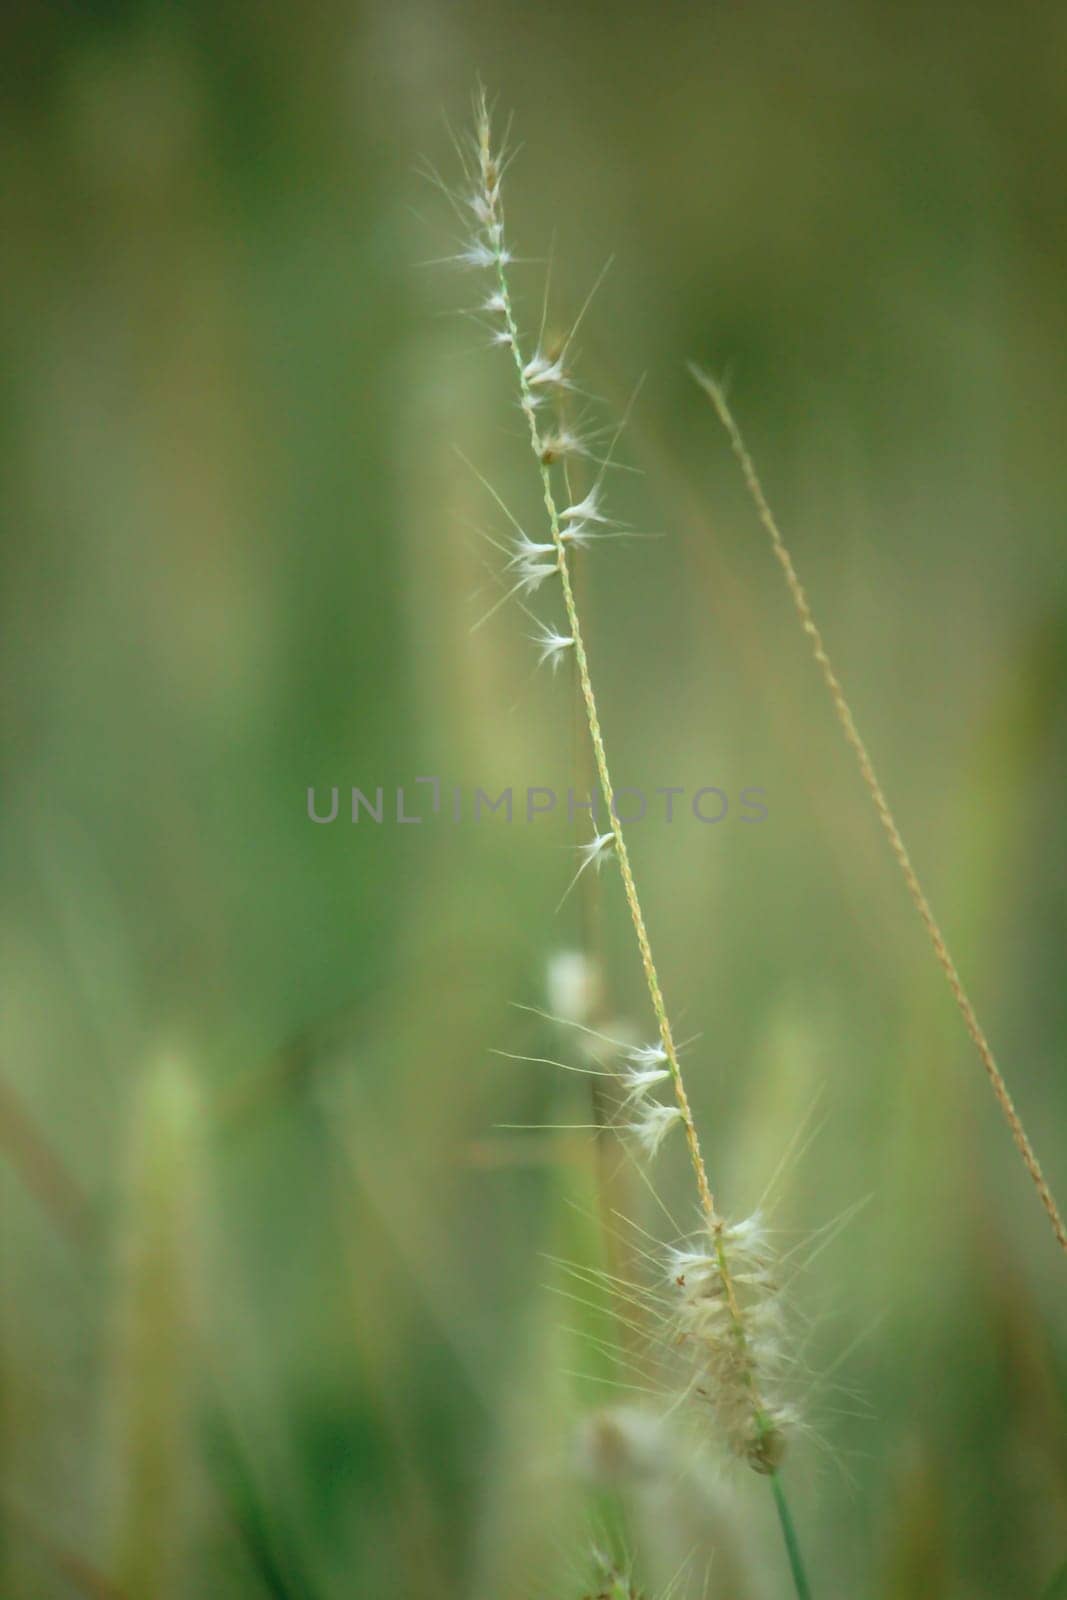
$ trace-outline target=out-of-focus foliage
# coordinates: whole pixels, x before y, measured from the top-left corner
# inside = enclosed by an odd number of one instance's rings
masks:
[[[465,790],[573,782],[573,723],[565,677],[534,676],[527,619],[506,608],[474,635],[495,508],[452,449],[459,445],[525,518],[538,506],[503,371],[461,309],[469,287],[427,261],[450,253],[454,218],[417,165],[457,172],[445,119],[462,126],[479,72],[522,146],[507,191],[528,318],[535,324],[552,247],[551,321],[562,328],[615,254],[579,337],[582,378],[615,415],[646,375],[611,488],[621,517],[664,538],[599,548],[582,577],[590,643],[613,762],[623,784],[766,789],[766,824],[639,823],[630,839],[668,999],[677,1017],[718,1192],[734,1214],[752,1208],[792,1144],[771,1216],[789,1246],[858,1209],[797,1285],[813,1426],[785,1466],[819,1595],[1037,1597],[1067,1560],[1064,1269],[885,850],[712,413],[684,370],[691,357],[732,373],[732,395],[915,855],[1057,1192],[1067,1194],[1064,780],[1067,776],[1067,301],[1065,13],[1055,6],[681,5],[34,4],[12,0],[0,21],[0,479],[4,486],[2,693],[7,759],[2,854],[3,1558],[5,1596],[112,1595],[137,1515],[173,1521],[152,1584],[185,1596],[485,1596],[581,1593],[591,1535],[617,1536],[662,1586],[674,1571],[711,1594],[783,1595],[787,1581],[761,1485],[735,1482],[665,1506],[647,1492],[625,1508],[574,1486],[578,1417],[604,1397],[595,1315],[564,1300],[546,1255],[598,1259],[594,1176],[583,1136],[520,1135],[497,1124],[588,1121],[582,1090],[489,1052],[552,1055],[559,1044],[510,1001],[542,1005],[546,960],[579,936],[566,815],[536,822],[392,821],[395,787],[428,813],[422,775]],[[644,1033],[638,972],[617,884],[603,875],[602,914],[615,1005]],[[197,1161],[176,1160],[165,1118],[144,1131],[156,1075],[174,1072],[199,1103]],[[154,1207],[183,1235],[176,1279],[153,1257]],[[386,821],[346,820],[350,786],[385,789]],[[337,824],[307,821],[307,786],[343,789]],[[660,1162],[665,1203],[688,1205],[672,1151]],[[130,1171],[161,1140],[159,1183]],[[131,1374],[129,1318],[148,1318]]]

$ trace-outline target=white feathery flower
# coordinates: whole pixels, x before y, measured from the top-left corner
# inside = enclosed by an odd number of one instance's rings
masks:
[[[541,460],[545,465],[549,465],[568,456],[586,454],[585,448],[580,439],[573,431],[564,426],[541,440]]]
[[[705,1286],[718,1275],[718,1265],[714,1257],[703,1250],[669,1247],[666,1253],[666,1280],[680,1288]]]
[[[537,561],[555,554],[555,545],[550,541],[539,542],[532,540],[525,532],[520,532],[517,538],[511,540],[512,555],[508,565],[513,569],[533,561]]]
[[[545,562],[525,558],[516,564],[517,579],[516,588],[527,594],[533,594],[550,577],[558,573],[558,564]]]
[[[541,625],[540,634],[530,637],[539,649],[539,666],[549,662],[554,673],[557,671],[566,651],[575,645],[573,637],[563,635],[551,626]]]
[[[784,1429],[794,1418],[777,1394],[783,1361],[781,1293],[762,1220],[757,1214],[734,1225],[717,1218],[688,1246],[667,1251],[666,1278],[676,1291],[671,1336],[674,1346],[685,1354],[692,1371],[690,1392],[713,1408],[734,1450],[759,1472],[772,1472],[778,1464],[784,1444]]]
[[[563,524],[560,535],[563,542],[577,549],[583,550],[588,549],[595,540],[602,536],[594,528],[584,523]]]
[[[476,269],[488,269],[494,265],[497,258],[495,253],[487,244],[480,240],[474,240],[454,258],[460,264]]]
[[[577,847],[580,858],[579,866],[558,905],[556,911],[560,909],[584,872],[591,864],[598,873],[604,862],[613,852],[615,841],[615,833],[609,830],[601,834],[595,834],[592,840]]]
[[[526,363],[522,375],[531,386],[543,386],[570,387],[564,369],[562,355],[553,359],[539,351]]]
[[[467,198],[467,203],[479,223],[486,227],[491,221],[493,216],[493,205],[491,199],[484,192],[476,191]]]
[[[603,523],[609,520],[603,513],[600,506],[601,491],[599,485],[595,485],[582,500],[563,509],[560,514],[561,522],[598,522]]]
[[[604,833],[595,835],[591,841],[578,847],[582,859],[579,871],[583,870],[591,864],[599,871],[605,860],[609,858],[613,852],[615,839],[614,831],[608,831]]]
[[[607,526],[612,520],[602,509],[600,484],[593,487],[583,499],[565,508],[560,514],[561,537],[563,541],[579,549],[586,549],[598,540],[621,536],[621,530],[613,531]],[[586,453],[583,446],[579,445],[579,453]]]
[[[639,1115],[628,1127],[637,1139],[648,1157],[654,1157],[664,1139],[673,1127],[682,1120],[682,1114],[678,1105],[665,1105],[653,1100],[641,1105]]]
[[[667,1054],[660,1042],[645,1045],[629,1047],[624,1050],[624,1063],[619,1070],[619,1078],[627,1092],[624,1104],[629,1105],[641,1099],[654,1087],[670,1078]]]
[[[689,1247],[669,1249],[667,1259],[667,1277],[681,1287],[699,1287],[719,1278],[721,1271],[718,1250],[719,1244],[729,1259],[731,1277],[734,1281],[763,1282],[768,1275],[772,1260],[772,1253],[761,1217],[758,1212],[739,1222],[720,1225],[716,1240],[701,1239]]]
[[[666,1253],[667,1283],[648,1291],[648,1305],[661,1319],[659,1344],[665,1358],[683,1363],[686,1395],[713,1413],[736,1453],[760,1473],[776,1472],[791,1414],[780,1398],[782,1291],[778,1270],[758,1215],[733,1225],[715,1213],[694,1129],[678,1103],[658,1101],[651,1092],[678,1068],[660,1043],[632,1045],[626,1035],[599,1033],[577,1017],[584,1006],[587,1019],[597,1014],[582,987],[581,967],[550,973],[550,981],[577,991],[555,1003],[561,1017],[570,1011],[583,1035],[607,1047],[601,1059],[623,1096],[616,1129],[633,1137],[646,1159],[652,1159],[675,1124],[682,1122],[690,1142],[702,1203],[702,1222],[694,1237]],[[465,237],[456,262],[496,274],[484,286],[482,309],[497,344],[510,346],[520,368],[519,403],[528,421],[534,452],[541,462],[552,543],[532,540],[490,487],[511,525],[504,550],[504,592],[482,622],[513,597],[534,592],[550,577],[565,573],[564,545],[581,549],[597,539],[618,537],[618,530],[602,509],[601,481],[613,456],[615,440],[601,461],[596,430],[581,435],[561,419],[540,425],[557,388],[569,386],[563,363],[590,301],[583,307],[562,349],[550,357],[540,344],[529,358],[514,330],[505,268],[512,259],[505,244],[499,185],[508,163],[504,150],[493,148],[488,103],[478,91],[474,145],[464,160],[468,199],[459,205],[472,237]],[[577,455],[595,460],[599,469],[598,481],[581,497],[557,512],[552,466]],[[612,854],[622,850],[621,829],[599,832],[594,818],[592,838],[577,847],[578,864],[560,907],[589,867],[599,870]],[[573,638],[535,621],[540,659],[557,668],[567,649],[579,649],[578,625],[568,596]],[[658,1013],[658,985],[636,903],[633,916]],[[600,747],[596,710],[589,691],[589,722],[606,791],[612,787]],[[604,1558],[601,1587],[630,1591],[629,1579]]]
[[[662,1067],[668,1060],[667,1053],[662,1043],[658,1040],[652,1043],[628,1049],[626,1053],[628,1061],[638,1068]]]
[[[626,1103],[630,1104],[646,1095],[651,1088],[669,1078],[669,1070],[665,1068],[638,1068],[631,1065],[622,1068],[619,1074],[621,1083],[627,1090]]]
[[[752,1259],[768,1260],[771,1253],[765,1225],[761,1213],[757,1210],[748,1217],[728,1225],[726,1231],[732,1249]]]
[[[529,594],[535,592],[545,580],[559,572],[558,560],[554,544],[533,542],[526,534],[522,534],[511,543],[513,552],[507,568],[515,574],[515,588],[523,593]]]
[[[476,269],[487,269],[508,265],[512,259],[511,254],[504,245],[497,228],[487,230],[487,237],[474,236],[459,253],[450,259],[457,264]]]

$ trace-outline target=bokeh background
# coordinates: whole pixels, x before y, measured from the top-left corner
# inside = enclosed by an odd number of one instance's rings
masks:
[[[661,538],[603,546],[582,575],[590,648],[619,782],[766,789],[766,824],[635,826],[631,843],[667,995],[690,1047],[691,1091],[723,1205],[743,1215],[786,1159],[771,1211],[789,1248],[825,1244],[795,1285],[811,1429],[785,1467],[819,1596],[1051,1597],[1067,1553],[1064,1268],[869,809],[722,435],[685,369],[694,357],[732,375],[732,396],[909,841],[1054,1186],[1067,1195],[1064,940],[1067,917],[1067,464],[1067,18],[1061,6],[518,4],[8,3],[1,22],[0,301],[4,604],[1,675],[8,772],[2,835],[3,1593],[10,1596],[577,1597],[590,1540],[620,1529],[647,1588],[730,1597],[785,1595],[787,1579],[764,1486],[731,1468],[707,1482],[626,1487],[619,1506],[575,1469],[582,1415],[615,1400],[600,1347],[581,1347],[552,1256],[597,1264],[602,1140],[500,1126],[589,1120],[582,1087],[491,1052],[559,1055],[567,1043],[511,1003],[544,1005],[546,964],[581,938],[582,897],[555,910],[575,861],[567,821],[351,825],[308,822],[307,786],[559,784],[576,773],[569,684],[534,672],[527,619],[507,608],[478,631],[500,517],[455,446],[527,517],[537,503],[502,365],[471,321],[472,284],[429,262],[453,251],[454,218],[419,166],[459,176],[445,120],[463,129],[478,74],[515,124],[509,207],[527,323],[536,324],[551,251],[550,327],[565,328],[610,254],[615,259],[579,337],[583,382],[615,417],[644,376],[610,492],[624,520]],[[612,1007],[648,1030],[621,894],[606,873],[597,915]],[[688,1205],[680,1148],[662,1156],[656,1180],[676,1214]],[[627,1201],[641,1227],[665,1226],[639,1184]]]

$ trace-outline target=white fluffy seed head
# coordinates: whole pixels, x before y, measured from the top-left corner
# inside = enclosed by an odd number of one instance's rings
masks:
[[[500,209],[500,180],[505,161],[502,152],[494,150],[488,106],[483,95],[479,95],[476,103],[473,163],[464,162],[469,189],[454,200],[457,209],[468,210],[473,223],[470,237],[454,259],[458,264],[478,269],[496,269],[506,265],[513,259],[504,244],[502,215]],[[503,311],[503,303],[490,309]]]
[[[559,571],[557,563],[523,562],[518,566],[518,587],[525,593],[533,593],[550,577]]]
[[[594,485],[582,500],[567,507],[561,513],[561,520],[566,523],[585,522],[598,522],[603,523],[609,520],[603,513],[601,507],[601,491],[599,485]]]
[[[669,1078],[669,1070],[665,1068],[639,1068],[627,1063],[620,1069],[619,1076],[622,1087],[626,1090],[625,1104],[630,1104],[644,1097],[656,1086]]]
[[[761,1473],[772,1472],[780,1462],[792,1413],[776,1393],[782,1372],[782,1307],[772,1251],[759,1214],[732,1225],[717,1218],[687,1246],[668,1250],[665,1275],[675,1294],[670,1338],[689,1368],[688,1387],[694,1398],[711,1408],[733,1451]]]
[[[532,540],[527,534],[521,533],[511,541],[512,555],[508,566],[515,568],[530,561],[537,561],[555,555],[555,545],[550,541],[539,542]]]
[[[493,212],[491,204],[486,194],[480,191],[476,191],[467,198],[468,205],[478,223],[484,227],[488,226],[492,222]]]
[[[507,566],[515,575],[516,587],[525,593],[534,593],[546,579],[558,572],[558,557],[555,546],[550,542],[539,542],[531,540],[527,535],[522,534],[512,541],[512,554]]]
[[[539,350],[525,365],[523,375],[528,384],[533,387],[548,387],[565,388],[570,387],[563,364],[562,355],[552,358]]]
[[[677,1105],[665,1105],[656,1101],[645,1101],[639,1097],[635,1117],[627,1126],[640,1145],[644,1154],[650,1158],[656,1155],[663,1141],[672,1128],[682,1121],[682,1113]]]
[[[666,1050],[660,1040],[651,1043],[629,1048],[626,1053],[627,1059],[635,1068],[643,1069],[665,1065],[668,1059]]]
[[[541,460],[546,465],[551,465],[560,460],[572,456],[585,454],[586,452],[581,440],[573,431],[565,427],[561,427],[541,439]]]
[[[606,860],[610,858],[614,850],[615,836],[613,830],[596,835],[587,843],[578,847],[581,858],[581,871],[591,864],[598,872]]]
[[[566,636],[549,626],[542,625],[539,634],[532,636],[532,640],[539,648],[539,665],[549,664],[554,674],[558,669],[567,651],[574,646],[574,637]]]
[[[496,253],[487,242],[475,237],[454,259],[460,264],[475,269],[486,269],[495,265],[498,258]]]
[[[593,527],[585,523],[565,524],[560,531],[561,540],[574,548],[583,550],[588,549],[597,538],[601,537]]]

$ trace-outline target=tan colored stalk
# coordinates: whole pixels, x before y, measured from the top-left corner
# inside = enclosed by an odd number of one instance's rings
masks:
[[[758,1218],[733,1226],[717,1211],[692,1113],[633,872],[607,758],[570,565],[570,544],[577,539],[581,513],[573,503],[561,510],[553,486],[552,466],[581,447],[567,429],[548,435],[538,426],[537,409],[547,386],[568,387],[563,364],[575,328],[558,356],[550,361],[540,349],[529,362],[524,361],[506,269],[511,258],[504,243],[504,222],[500,194],[502,165],[491,146],[489,115],[483,93],[477,100],[476,175],[468,172],[475,189],[462,198],[478,224],[457,262],[493,273],[494,290],[482,309],[494,317],[493,343],[511,348],[520,401],[538,468],[551,542],[531,540],[515,522],[518,538],[510,568],[519,578],[505,597],[522,589],[534,590],[558,574],[570,637],[548,632],[546,653],[574,647],[578,687],[599,784],[611,820],[583,849],[582,869],[601,860],[614,847],[659,1037],[654,1056],[672,1080],[675,1107],[647,1104],[650,1155],[675,1116],[683,1125],[703,1220],[696,1249],[668,1252],[676,1295],[671,1345],[686,1346],[710,1381],[721,1386],[717,1397],[695,1379],[694,1392],[714,1405],[733,1447],[770,1480],[798,1600],[810,1600],[810,1590],[778,1471],[787,1410],[771,1406],[755,1376],[759,1330],[776,1311],[773,1296],[750,1305],[754,1285],[766,1286],[760,1258]],[[742,1266],[736,1275],[731,1257],[736,1253]]]
[[[824,641],[738,426],[719,384],[693,366],[692,374],[710,398],[727,433],[761,524],[767,533],[782,571],[793,603],[833,703],[834,712],[853,754],[913,903],[923,923],[938,962],[981,1061],[1014,1142],[1047,1215],[1061,1249],[1067,1253],[1067,1228],[946,942],[916,872],[863,739],[859,733],[848,701],[825,647]]]
[[[573,640],[580,688],[600,786],[608,813],[626,901],[635,933],[652,1009],[668,1064],[702,1210],[713,1239],[734,1334],[740,1352],[748,1353],[748,1339],[723,1240],[724,1219],[718,1214],[688,1096],[639,897],[623,829],[614,805],[614,791],[595,695],[551,475],[552,453],[537,424],[536,400],[529,384],[506,271],[499,166],[491,148],[489,116],[483,99],[479,107],[478,130],[480,172],[487,211],[487,236],[496,241],[493,253],[500,308],[516,370],[521,407],[528,426],[531,445],[538,466],[568,623]],[[758,1463],[763,1471],[774,1471],[779,1444],[755,1385],[750,1368],[746,1363],[746,1385],[749,1389],[758,1439],[766,1445],[766,1459]]]
[[[543,497],[556,554],[565,609],[574,644],[580,687],[600,786],[609,815],[624,889],[639,948],[650,999],[671,1074],[702,1207],[710,1222],[715,1220],[715,1206],[644,919],[622,826],[615,812],[614,791],[573,588],[548,461],[535,414],[535,402],[527,379],[503,256],[498,252],[496,260],[497,282],[518,379],[522,409],[527,420],[533,452],[539,466]],[[494,161],[488,146],[489,125],[486,117],[480,125],[484,163]],[[502,225],[502,213],[498,199],[494,205]]]

